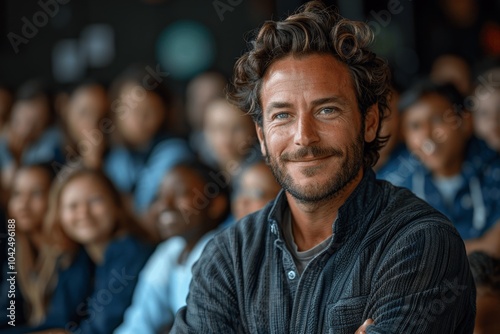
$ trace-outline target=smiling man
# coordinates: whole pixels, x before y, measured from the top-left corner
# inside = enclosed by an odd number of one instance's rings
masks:
[[[173,333],[473,333],[475,312],[475,289],[460,236],[447,219],[407,190],[376,179],[371,168],[378,160],[378,150],[385,140],[379,136],[380,123],[386,115],[389,90],[388,65],[367,48],[374,36],[366,24],[345,19],[317,2],[311,2],[284,21],[268,21],[262,26],[250,50],[236,62],[234,81],[229,93],[230,100],[253,116],[262,151],[283,191],[263,209],[246,217],[218,235],[209,243],[195,267],[186,306],[177,313]]]

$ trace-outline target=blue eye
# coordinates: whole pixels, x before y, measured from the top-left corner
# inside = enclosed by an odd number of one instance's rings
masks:
[[[274,115],[274,118],[281,119],[285,119],[289,117],[289,114],[287,113],[282,112],[284,113],[276,113],[278,114]]]
[[[335,112],[337,110],[334,108],[324,108],[320,110],[320,113],[323,114],[331,114]]]

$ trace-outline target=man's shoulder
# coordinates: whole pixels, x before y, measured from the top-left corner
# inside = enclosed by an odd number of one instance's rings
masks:
[[[380,213],[376,220],[376,224],[386,225],[386,228],[393,230],[414,230],[424,228],[443,228],[450,231],[450,233],[458,235],[458,233],[453,225],[446,216],[418,197],[412,192],[406,188],[395,186],[388,182],[380,180],[376,180],[384,188],[385,201]]]

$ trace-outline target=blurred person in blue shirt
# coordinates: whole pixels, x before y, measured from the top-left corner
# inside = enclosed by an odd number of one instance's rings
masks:
[[[172,97],[164,84],[165,78],[158,75],[154,76],[146,70],[138,68],[130,68],[115,81],[111,88],[111,108],[116,129],[111,135],[114,140],[104,162],[104,170],[121,192],[131,195],[136,213],[144,214],[154,198],[164,173],[178,163],[192,159],[193,155],[186,141],[170,136],[167,130]]]
[[[56,155],[56,151],[60,144],[61,138],[60,131],[53,125],[54,121],[55,113],[53,106],[52,96],[45,84],[40,81],[32,80],[22,85],[17,92],[15,100],[5,134],[0,140],[0,167],[2,174],[2,181],[4,190],[9,190],[11,182],[16,171],[21,165],[44,163],[54,160]]]
[[[102,167],[103,159],[108,147],[108,139],[109,135],[116,127],[108,116],[109,110],[109,105],[106,88],[101,84],[95,81],[89,79],[75,86],[68,94],[67,102],[63,104],[61,112],[61,117],[64,133],[64,141],[59,148],[57,161],[63,161],[69,170],[83,167],[99,169]]]
[[[144,268],[141,272],[131,305],[126,311],[123,324],[114,332],[115,334],[136,333],[146,334],[163,333],[173,324],[174,316],[178,309],[185,305],[191,279],[191,267],[198,259],[207,243],[228,216],[230,208],[228,191],[229,185],[218,178],[217,172],[202,164],[193,162],[178,165],[169,171],[165,176],[159,190],[157,198],[151,208],[159,234],[164,241],[158,245],[156,250]]]
[[[468,251],[481,249],[496,253],[500,251],[500,193],[500,157],[472,134],[472,116],[463,106],[463,97],[452,84],[437,84],[430,81],[422,81],[401,96],[399,108],[402,113],[402,126],[407,146],[415,158],[411,165],[413,172],[402,184],[447,216],[452,221],[466,243]],[[401,165],[402,169],[408,167]]]
[[[119,193],[108,178],[99,170],[82,169],[75,171],[63,179],[59,179],[51,191],[48,215],[45,226],[51,245],[43,254],[42,269],[45,279],[36,286],[45,307],[43,323],[32,330],[40,330],[49,329],[55,333],[67,331],[83,334],[109,334],[122,322],[124,312],[130,304],[139,273],[153,251],[153,247],[149,244],[146,233],[138,224],[127,210]]]

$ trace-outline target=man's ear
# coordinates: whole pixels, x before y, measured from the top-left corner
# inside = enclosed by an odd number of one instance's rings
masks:
[[[255,123],[256,130],[257,136],[259,140],[261,151],[261,152],[264,157],[267,156],[267,153],[264,138],[265,140],[262,126],[258,125],[258,123]]]
[[[379,110],[378,103],[376,103],[371,106],[368,109],[365,116],[365,122],[364,141],[368,143],[376,139],[377,133],[380,123],[380,115]]]

